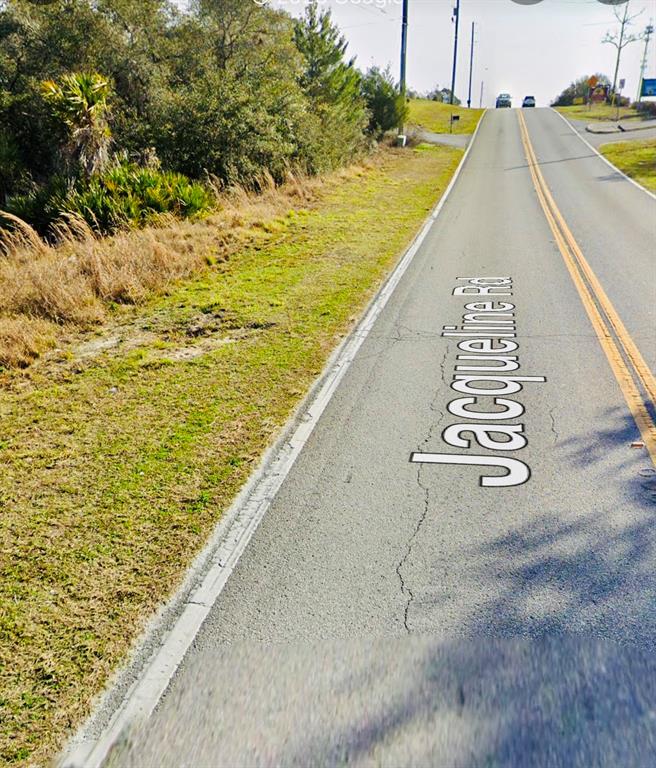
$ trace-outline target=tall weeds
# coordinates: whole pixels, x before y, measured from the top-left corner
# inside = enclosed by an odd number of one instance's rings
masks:
[[[173,282],[189,277],[210,264],[227,258],[253,237],[262,236],[261,223],[286,213],[292,208],[309,206],[326,180],[308,178],[290,172],[287,183],[277,189],[272,178],[264,174],[259,180],[260,193],[256,193],[234,186],[217,193],[216,212],[210,216],[195,222],[164,216],[159,218],[158,225],[132,231],[123,231],[111,237],[99,238],[82,216],[69,214],[59,219],[54,228],[55,244],[46,243],[29,225],[11,214],[0,212],[0,365],[8,367],[25,366],[56,341],[59,326],[71,329],[88,329],[105,321],[109,303],[138,303],[167,288]],[[344,175],[334,175],[335,182]]]

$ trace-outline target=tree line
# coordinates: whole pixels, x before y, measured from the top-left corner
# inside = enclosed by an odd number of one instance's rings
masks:
[[[349,162],[402,119],[406,107],[390,74],[373,67],[363,75],[347,55],[347,45],[328,12],[311,3],[302,19],[244,0],[192,0],[184,10],[170,0],[0,0],[0,205],[46,232],[63,209],[78,212],[97,228],[108,231],[124,222],[143,223],[151,212],[169,211],[176,204],[181,214],[198,212],[208,205],[202,182],[209,178],[219,185],[241,184],[254,189],[266,179],[282,182],[293,167],[315,175]]]

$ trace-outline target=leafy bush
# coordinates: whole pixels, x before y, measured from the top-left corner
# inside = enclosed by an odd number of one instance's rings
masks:
[[[22,161],[17,143],[13,136],[0,128],[0,207],[5,204],[9,190],[13,189],[17,189],[24,184],[28,177],[27,171]]]
[[[35,197],[16,199],[36,185],[46,186],[56,174],[93,177],[112,161],[109,150],[136,160],[154,146],[165,168],[199,179],[208,171],[227,184],[237,182],[253,188],[270,173],[277,182],[285,178],[290,167],[299,166],[313,174],[345,164],[369,144],[365,132],[369,119],[361,88],[361,76],[346,52],[346,42],[329,16],[313,1],[302,19],[247,0],[194,0],[185,4],[174,0],[51,0],[42,3],[31,0],[0,1],[0,124],[6,140],[0,153],[11,157],[0,174],[0,196],[13,198],[15,205],[31,207]],[[96,180],[90,189],[77,190],[95,199],[87,206],[113,221],[112,206]],[[46,189],[39,199],[50,200]]]
[[[256,187],[258,177],[267,171],[278,181],[284,179],[287,170],[299,155],[299,137],[302,133],[303,108],[293,106],[302,96],[294,84],[288,89],[283,112],[279,101],[272,92],[265,93],[262,84],[249,83],[246,77],[238,78],[228,71],[219,76],[212,74],[195,83],[164,96],[157,108],[162,119],[156,120],[156,145],[158,154],[165,166],[175,168],[190,176],[199,178],[207,171],[227,184],[239,183]]]
[[[93,176],[89,183],[77,188],[67,202],[69,211],[82,215],[91,226],[103,232],[115,230],[123,225],[142,226],[153,220],[159,215],[168,213],[181,217],[193,217],[208,211],[212,205],[212,194],[197,182],[192,182],[182,174],[138,167],[130,164],[122,164],[100,175]]]
[[[203,186],[178,173],[160,171],[131,164],[120,164],[87,180],[81,179],[70,183],[58,176],[46,186],[30,194],[9,199],[8,211],[26,221],[42,235],[48,235],[55,221],[64,213],[74,213],[83,217],[92,229],[102,234],[110,233],[127,226],[141,227],[163,214],[171,214],[180,217],[194,217],[210,210],[213,203],[212,194]]]
[[[645,118],[649,117],[656,118],[656,102],[639,101],[632,105],[638,113],[642,114]]]

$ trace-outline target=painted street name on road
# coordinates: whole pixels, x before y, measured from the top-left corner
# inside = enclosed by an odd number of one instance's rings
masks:
[[[466,354],[458,354],[451,389],[463,396],[448,403],[449,414],[467,420],[450,425],[442,433],[443,441],[454,448],[472,449],[472,439],[482,448],[497,452],[511,452],[521,450],[528,445],[524,424],[500,424],[523,416],[525,409],[521,403],[506,397],[522,392],[524,383],[545,383],[546,377],[512,375],[521,368],[518,356],[509,354],[520,349],[516,340],[515,304],[497,299],[513,296],[512,277],[457,277],[460,284],[454,288],[453,295],[477,299],[465,304],[461,326],[444,326],[442,337],[459,338],[458,350]],[[482,487],[510,487],[525,484],[531,477],[530,467],[518,459],[491,454],[413,453],[410,461],[419,463],[481,466],[506,470],[504,475],[482,475],[479,482]],[[478,410],[484,405],[493,406],[497,410]]]

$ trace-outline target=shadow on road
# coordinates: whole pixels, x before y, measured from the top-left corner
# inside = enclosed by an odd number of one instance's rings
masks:
[[[470,551],[471,563],[494,563],[494,569],[472,570],[472,582],[494,579],[493,598],[477,605],[454,633],[332,640],[274,645],[243,643],[220,645],[195,655],[150,722],[132,731],[114,753],[109,765],[130,768],[194,766],[433,766],[455,768],[502,766],[653,766],[656,753],[656,508],[656,476],[643,449],[630,448],[637,436],[636,426],[623,407],[607,411],[602,428],[557,443],[569,462],[578,468],[603,467],[607,454],[625,446],[628,458],[619,471],[627,481],[624,507],[614,505],[618,476],[608,476],[609,495],[603,483],[589,491],[596,502],[585,510],[541,508],[500,536],[493,535]]]
[[[491,633],[503,637],[548,637],[572,631],[656,649],[656,473],[645,448],[641,444],[636,425],[626,408],[608,409],[602,421],[605,426],[582,436],[561,441],[558,445],[566,463],[581,470],[598,464],[602,468],[607,455],[625,451],[626,459],[619,463],[614,459],[614,476],[597,472],[594,476],[602,479],[588,491],[592,502],[583,513],[574,500],[570,509],[562,504],[562,494],[553,508],[536,508],[529,518],[503,535],[489,540],[474,553],[473,562],[493,562],[497,596],[473,612],[467,634]],[[616,489],[618,481],[623,482],[624,503],[618,506],[606,489]],[[485,570],[478,578],[490,578],[490,570]]]
[[[597,157],[597,155],[589,153],[591,154],[579,155],[581,156],[568,157],[556,160],[538,161],[538,166],[542,166],[554,164],[559,164],[588,159]],[[504,168],[504,171],[511,171],[525,169],[529,168],[529,164],[525,163],[520,165]]]
[[[133,768],[195,766],[388,766],[417,765],[471,768],[477,766],[645,766],[653,764],[656,724],[653,702],[656,691],[656,659],[638,648],[625,649],[610,642],[563,636],[539,641],[461,641],[433,637],[379,638],[288,646],[229,646],[202,655],[186,687],[168,699],[146,729],[137,729],[115,753],[109,765]]]
[[[612,172],[612,173],[596,177],[596,180],[603,182],[626,182],[626,176],[618,172]]]

